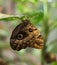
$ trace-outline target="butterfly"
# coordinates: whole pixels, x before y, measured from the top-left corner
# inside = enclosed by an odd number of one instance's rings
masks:
[[[28,47],[39,49],[42,49],[44,46],[44,40],[40,32],[30,21],[26,19],[27,20],[23,20],[22,23],[21,23],[18,25],[16,27],[13,31],[11,36],[10,39],[10,45],[13,50],[17,50],[18,51],[22,49],[24,49]]]

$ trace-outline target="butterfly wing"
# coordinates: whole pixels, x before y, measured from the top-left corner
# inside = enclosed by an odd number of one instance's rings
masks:
[[[24,21],[17,26],[13,31],[10,39],[10,44],[12,48],[12,49],[16,50],[20,50],[26,48],[26,47],[30,47],[40,49],[42,49],[44,45],[44,41],[42,36],[37,28],[31,23],[27,20]]]

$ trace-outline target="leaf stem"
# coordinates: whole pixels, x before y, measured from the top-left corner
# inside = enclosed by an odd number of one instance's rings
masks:
[[[49,32],[49,28],[48,21],[49,20],[48,15],[48,7],[47,3],[48,5],[48,0],[44,0],[43,3],[44,10],[44,14],[43,25],[44,37],[44,48],[42,50],[42,60],[41,64],[44,65],[45,64],[45,60],[46,48],[47,50],[46,44]]]

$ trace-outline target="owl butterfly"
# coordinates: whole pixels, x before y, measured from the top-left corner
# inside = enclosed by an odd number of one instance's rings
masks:
[[[22,49],[24,49],[28,47],[37,48],[38,49],[42,49],[44,45],[44,41],[42,36],[37,28],[28,20],[23,20],[22,23],[21,23],[13,30],[10,40],[10,44],[13,50],[17,50],[18,51]]]

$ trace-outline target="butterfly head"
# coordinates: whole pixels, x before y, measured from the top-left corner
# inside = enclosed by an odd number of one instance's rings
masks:
[[[44,41],[42,36],[39,31],[34,25],[29,22],[30,21],[25,20],[25,21],[21,23],[13,30],[10,40],[10,44],[12,48],[12,49],[16,50],[20,51],[18,50],[25,49],[27,47],[37,48],[38,49],[42,49],[44,45]]]

